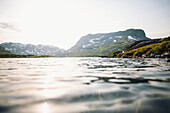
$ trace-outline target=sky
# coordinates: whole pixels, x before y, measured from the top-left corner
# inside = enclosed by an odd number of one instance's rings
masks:
[[[170,35],[170,0],[0,0],[0,43],[5,42],[15,42],[27,44],[40,44],[53,45],[61,48],[68,49],[74,45],[81,37],[90,33],[107,33],[112,32],[121,31],[132,28],[139,29],[143,29],[145,32],[147,37],[152,38],[156,38],[165,37]]]

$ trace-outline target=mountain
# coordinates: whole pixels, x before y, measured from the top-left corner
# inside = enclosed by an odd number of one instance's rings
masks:
[[[116,32],[111,33],[107,33],[89,34],[88,35],[81,37],[81,38],[74,46],[67,51],[67,56],[96,56],[105,55],[113,51],[118,50],[122,50],[132,42],[135,41],[144,40],[148,40],[150,39],[146,37],[145,32],[141,29],[127,29],[129,30]]]
[[[17,55],[10,53],[12,52],[6,51],[1,45],[0,48],[0,58],[6,58],[17,57]]]
[[[117,51],[117,50],[121,51],[122,50],[126,47],[130,45],[131,43],[135,41],[146,40],[150,40],[150,39],[146,37],[145,32],[141,29],[129,29],[125,31],[114,32],[110,33],[105,33],[89,34],[80,38],[80,39],[73,47],[66,51],[57,47],[53,46],[45,45],[40,45],[26,44],[7,42],[9,43],[4,43],[0,44],[0,46],[4,47],[5,49],[6,50],[14,54],[19,55],[33,55],[40,56],[44,55],[51,56],[100,56],[105,55],[113,51]]]
[[[57,56],[61,56],[63,54],[64,50],[54,46],[45,45],[41,45],[40,43],[40,45],[26,44],[17,43],[7,42],[9,43],[4,43],[0,44],[0,47],[1,45],[4,49],[5,47],[5,50],[10,52],[14,54],[21,55],[35,55],[39,56],[44,55]]]
[[[0,48],[0,55],[11,55],[12,53],[8,51],[6,51],[1,45]]]
[[[122,51],[114,51],[106,55],[106,56],[113,57],[122,57],[127,58],[125,57],[129,58],[136,57],[134,58],[140,57],[157,58],[170,58],[170,35],[169,37],[157,39],[148,40],[136,41],[132,43]]]

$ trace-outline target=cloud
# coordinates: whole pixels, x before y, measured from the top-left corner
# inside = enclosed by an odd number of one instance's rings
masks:
[[[0,22],[0,29],[11,30],[17,31],[17,29],[14,24],[10,23]]]
[[[14,39],[19,37],[20,31],[21,30],[17,28],[20,28],[18,27],[16,22],[9,19],[0,17],[0,43],[8,41],[10,41],[14,40]]]
[[[18,28],[17,28],[15,23],[11,21],[3,20],[5,19],[0,19],[0,30],[5,30],[6,31],[7,30],[18,31]]]

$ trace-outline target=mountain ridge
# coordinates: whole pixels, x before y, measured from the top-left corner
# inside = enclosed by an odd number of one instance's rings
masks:
[[[21,55],[34,55],[38,56],[47,55],[54,56],[58,56],[64,52],[65,50],[59,48],[51,45],[49,45],[37,44],[39,45],[29,44],[16,43],[10,42],[4,42],[6,43],[1,43],[0,45],[5,48],[5,50],[9,51],[14,54]]]
[[[119,49],[121,50],[128,45],[128,43],[139,40],[150,40],[147,36],[146,38],[145,32],[141,29],[128,29],[124,31],[113,32],[109,33],[104,33],[88,34],[84,36],[82,36],[76,44],[68,50],[67,49],[68,55],[69,56],[98,56],[106,54],[114,50],[118,50]],[[102,51],[100,50],[103,49]],[[92,54],[89,54],[90,53]]]
[[[21,55],[33,55],[40,56],[42,55],[59,56],[98,56],[105,55],[113,51],[119,50],[123,50],[126,47],[130,45],[130,43],[134,42],[135,41],[146,40],[150,40],[142,29],[126,29],[128,30],[115,32],[105,33],[88,34],[86,35],[81,37],[74,46],[67,50],[61,49],[55,46],[39,44],[38,45],[28,44],[17,43],[9,42],[4,43],[0,44],[1,46],[5,48],[5,50],[9,51],[14,54]]]
[[[4,49],[1,45],[0,48],[0,55],[11,55],[12,53],[8,51],[5,50],[5,47]]]

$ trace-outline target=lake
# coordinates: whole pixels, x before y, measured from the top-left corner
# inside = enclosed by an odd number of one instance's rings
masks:
[[[131,59],[111,58],[86,57],[82,58],[0,58],[0,112],[3,113],[170,113],[170,63],[165,59]]]

